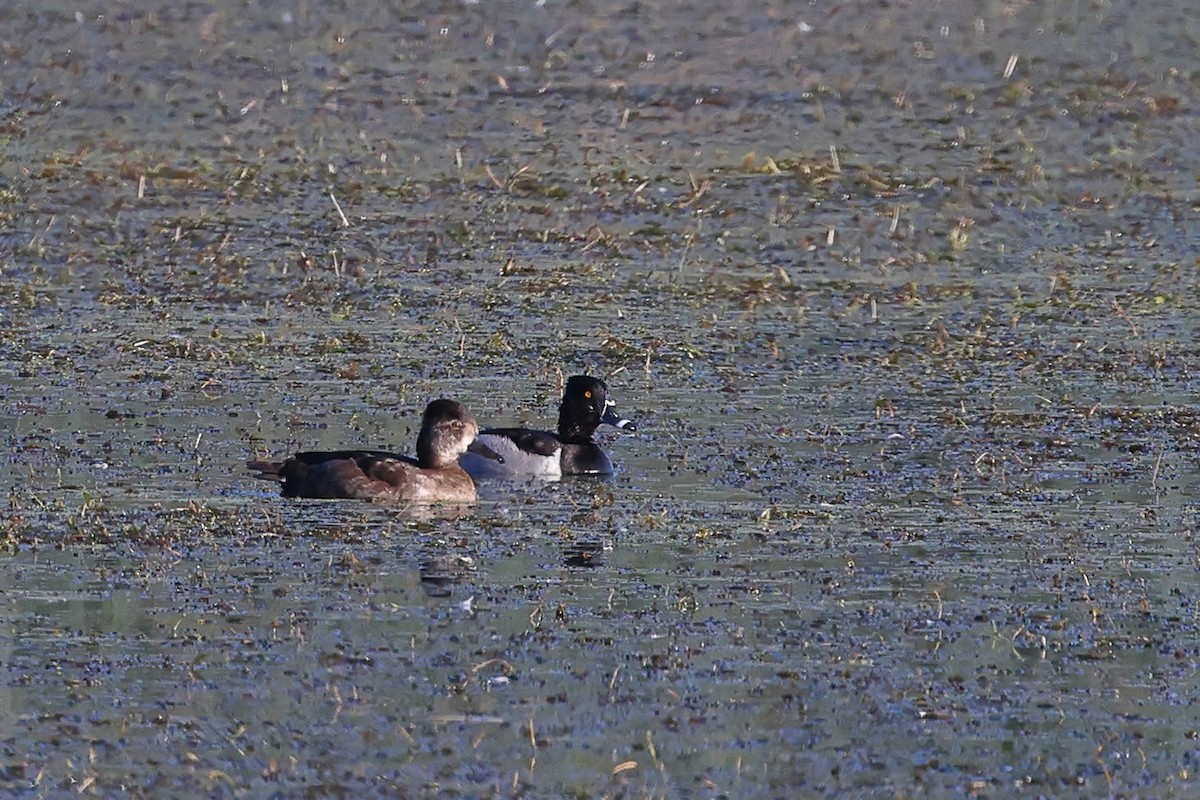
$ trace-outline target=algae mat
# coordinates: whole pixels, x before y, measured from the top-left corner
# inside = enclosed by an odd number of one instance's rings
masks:
[[[1109,3],[630,4],[602,2],[266,5],[135,3],[104,7],[10,3],[0,35],[0,414],[4,419],[0,784],[11,796],[862,797],[1190,797],[1196,793],[1197,601],[1197,228],[1195,15],[1182,2],[1135,8]],[[601,374],[640,431],[604,437],[620,471],[611,481],[487,485],[468,514],[284,501],[240,472],[249,454],[360,444],[410,450],[420,409],[433,396],[457,396],[485,423],[550,425],[563,376]]]

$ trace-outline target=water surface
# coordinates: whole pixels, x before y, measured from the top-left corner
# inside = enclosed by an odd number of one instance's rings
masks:
[[[1194,795],[1197,748],[1196,348],[1196,23],[1185,4],[769,4],[473,3],[266,6],[138,2],[109,8],[16,3],[0,36],[0,369],[5,452],[0,782],[14,796],[99,795],[557,797],[1186,797]],[[612,481],[486,486],[468,515],[282,500],[239,468],[249,455],[360,444],[410,450],[425,401],[454,395],[486,423],[550,425],[564,375],[601,374],[639,432],[604,436],[620,472]]]

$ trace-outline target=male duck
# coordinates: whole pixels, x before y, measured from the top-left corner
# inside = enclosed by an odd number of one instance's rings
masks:
[[[616,413],[605,382],[593,377],[580,375],[568,378],[560,406],[557,433],[519,428],[495,428],[483,430],[459,461],[463,468],[475,478],[494,477],[504,478],[537,477],[554,480],[564,475],[610,475],[614,470],[608,455],[594,442],[593,436],[599,424],[609,424],[624,430],[636,430],[636,425]]]
[[[432,402],[425,409],[417,442],[417,458],[377,451],[355,450],[298,453],[283,461],[251,460],[246,464],[258,477],[282,482],[282,496],[330,499],[362,499],[383,502],[394,501],[468,503],[477,499],[473,480],[455,461],[475,439],[479,431],[477,422],[461,404],[452,400],[440,399]],[[477,449],[484,460],[500,458],[485,447]]]

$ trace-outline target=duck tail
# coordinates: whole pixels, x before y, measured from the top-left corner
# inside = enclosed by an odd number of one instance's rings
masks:
[[[254,477],[261,479],[276,481],[281,481],[284,462],[252,459],[246,462],[246,467],[255,473]]]

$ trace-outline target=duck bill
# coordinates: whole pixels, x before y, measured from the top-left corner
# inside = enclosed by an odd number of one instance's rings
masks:
[[[505,461],[504,457],[487,445],[475,439],[468,447],[468,451],[480,456],[497,462],[503,464]]]
[[[636,424],[630,420],[622,417],[617,413],[611,404],[605,410],[600,420],[601,423],[611,425],[619,429],[630,431],[636,431]]]

